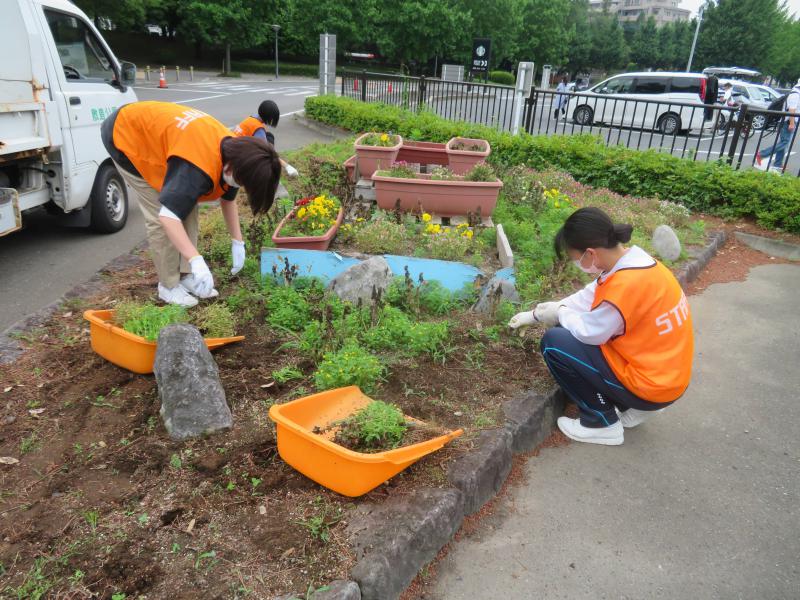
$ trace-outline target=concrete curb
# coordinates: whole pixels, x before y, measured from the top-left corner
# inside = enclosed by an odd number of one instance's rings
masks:
[[[294,115],[293,116],[294,121],[312,131],[331,138],[338,138],[352,136],[354,132],[341,128],[340,128],[307,118],[304,111],[301,112]]]
[[[800,261],[800,245],[789,243],[784,241],[736,231],[734,234],[739,241],[754,249],[772,256],[794,261]]]
[[[727,236],[724,230],[720,230],[711,234],[709,243],[700,253],[697,257],[679,271],[676,276],[681,286],[685,288],[687,284],[695,280],[711,259],[716,254],[717,250],[723,246],[727,240]]]
[[[147,247],[147,241],[142,241],[128,253],[119,256],[110,261],[88,280],[75,286],[58,299],[12,325],[0,334],[0,364],[7,364],[12,362],[24,352],[24,347],[16,337],[44,324],[64,302],[70,299],[85,297],[99,292],[105,284],[103,275],[123,270],[137,264],[143,260],[138,254]]]

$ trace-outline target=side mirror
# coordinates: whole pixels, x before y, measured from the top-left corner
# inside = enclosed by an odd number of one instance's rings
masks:
[[[136,65],[130,62],[122,61],[121,64],[121,77],[123,85],[134,85],[136,81]]]

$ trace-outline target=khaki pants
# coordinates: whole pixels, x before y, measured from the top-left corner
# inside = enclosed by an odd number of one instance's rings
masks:
[[[138,197],[139,205],[144,217],[148,242],[151,254],[160,283],[170,290],[179,284],[181,273],[191,273],[191,268],[186,259],[182,257],[167,237],[159,219],[159,212],[162,206],[159,200],[159,192],[153,188],[142,178],[132,174],[123,169],[119,165],[115,165],[129,187],[135,191]],[[198,221],[199,207],[195,206],[193,210],[183,221],[183,225],[192,243],[196,248],[198,239]]]

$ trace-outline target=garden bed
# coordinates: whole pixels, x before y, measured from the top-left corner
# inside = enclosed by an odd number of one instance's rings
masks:
[[[249,258],[239,278],[229,276],[230,242],[218,211],[203,211],[201,222],[202,251],[214,271],[222,304],[234,312],[243,341],[214,354],[235,422],[232,431],[185,443],[171,442],[161,424],[155,379],[118,368],[92,352],[83,309],[113,307],[124,299],[153,300],[157,280],[148,259],[110,276],[102,293],[63,305],[43,327],[22,334],[28,351],[12,365],[1,366],[0,456],[17,458],[19,464],[1,465],[0,562],[4,571],[3,595],[30,597],[59,594],[77,598],[111,597],[264,598],[286,591],[304,592],[346,575],[354,559],[343,533],[350,509],[365,501],[376,502],[423,487],[447,487],[445,467],[467,452],[481,431],[502,425],[501,403],[527,388],[547,389],[553,384],[536,349],[541,330],[535,327],[524,337],[510,336],[504,324],[517,308],[503,302],[489,315],[467,312],[468,300],[449,294],[424,292],[398,282],[377,311],[345,309],[302,277],[283,287],[259,283],[258,247],[268,244],[281,210],[268,221],[245,222]],[[464,428],[464,435],[424,458],[363,497],[353,500],[333,493],[305,478],[278,458],[274,426],[268,416],[269,408],[326,388],[356,382],[372,397],[397,405],[403,413],[446,430]],[[648,249],[647,232],[666,219],[686,242],[702,242],[703,230],[686,215],[652,200],[631,199],[581,186],[563,173],[501,173],[506,184],[496,210],[517,254],[518,284],[525,300],[550,299],[584,283],[580,274],[553,261],[550,241],[557,225],[577,206],[588,202],[610,208],[642,230],[634,240]],[[352,139],[341,145],[316,146],[288,157],[304,176],[289,187],[297,199],[326,189],[350,205],[342,162],[352,146]],[[339,377],[346,331],[361,351],[377,361],[353,360],[345,380]],[[339,233],[332,249],[356,246]],[[471,237],[493,239],[488,228]],[[421,214],[412,227],[428,228]]]

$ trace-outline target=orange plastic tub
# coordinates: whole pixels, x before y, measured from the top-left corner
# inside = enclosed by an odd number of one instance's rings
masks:
[[[91,343],[92,349],[98,354],[110,362],[135,373],[148,374],[153,372],[157,344],[146,340],[142,337],[130,333],[112,324],[114,310],[86,310],[83,317],[90,323]],[[205,338],[205,343],[210,350],[235,342],[244,340],[244,336],[223,338]]]
[[[301,398],[282,405],[272,405],[268,415],[277,425],[277,445],[280,456],[290,465],[314,481],[342,495],[356,497],[365,494],[428,454],[432,453],[463,433],[461,428],[427,441],[374,454],[361,453],[349,450],[332,441],[333,432],[323,435],[313,433],[315,428],[325,429],[332,422],[344,419],[372,401],[356,385],[326,391]]]

